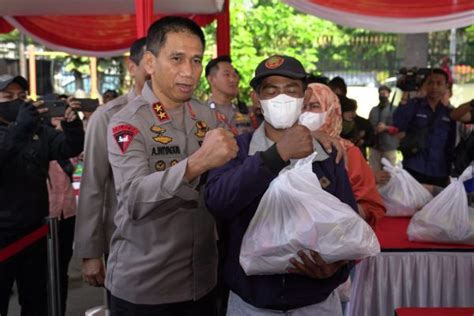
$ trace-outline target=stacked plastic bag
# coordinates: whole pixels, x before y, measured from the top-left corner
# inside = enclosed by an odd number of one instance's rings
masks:
[[[469,206],[466,193],[463,182],[473,178],[473,167],[469,166],[461,175],[458,179],[452,179],[452,182],[438,195],[413,216],[407,231],[409,239],[413,241],[425,241],[474,244],[474,209]]]
[[[400,166],[393,166],[386,158],[382,158],[383,169],[390,173],[391,178],[388,183],[380,187],[379,190],[387,210],[386,216],[411,216],[420,209],[433,198],[432,194],[405,170]]]
[[[290,259],[296,257],[299,250],[307,251],[312,250],[318,252],[326,263],[330,263],[341,260],[353,260],[375,255],[380,252],[380,247],[377,239],[372,229],[352,208],[335,197],[322,189],[316,174],[312,170],[312,164],[315,154],[306,158],[299,160],[293,169],[282,171],[278,177],[274,179],[262,198],[255,214],[244,236],[241,248],[240,263],[247,275],[276,274],[286,273],[291,264]]]

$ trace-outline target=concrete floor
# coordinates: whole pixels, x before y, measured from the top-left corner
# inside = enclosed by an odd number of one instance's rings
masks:
[[[85,311],[93,307],[103,305],[104,289],[91,287],[84,283],[82,280],[80,269],[80,260],[73,258],[71,261],[69,268],[69,290],[67,303],[66,316],[85,316]],[[18,297],[16,293],[11,297],[8,316],[20,316],[20,308],[18,304]]]

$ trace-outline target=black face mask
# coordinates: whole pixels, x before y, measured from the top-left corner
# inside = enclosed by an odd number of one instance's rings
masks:
[[[10,122],[14,122],[16,119],[19,112],[20,107],[24,102],[23,100],[19,99],[14,99],[16,100],[5,102],[0,102],[0,117]]]
[[[379,96],[379,100],[381,104],[385,104],[388,103],[389,100],[388,97],[384,96]]]

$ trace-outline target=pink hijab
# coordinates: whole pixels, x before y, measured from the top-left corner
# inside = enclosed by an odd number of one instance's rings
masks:
[[[309,84],[308,88],[312,90],[311,102],[317,101],[320,105],[323,112],[327,112],[325,120],[322,126],[317,130],[327,134],[333,137],[338,138],[341,144],[346,150],[355,145],[348,140],[341,138],[340,135],[342,128],[342,113],[340,103],[338,98],[336,94],[327,86],[323,84],[313,83]]]

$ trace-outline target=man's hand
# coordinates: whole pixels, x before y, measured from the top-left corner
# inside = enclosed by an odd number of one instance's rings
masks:
[[[306,157],[312,153],[313,153],[313,146],[311,133],[309,129],[304,126],[300,125],[296,125],[286,130],[285,131],[283,137],[277,142],[276,147],[280,156],[283,161],[287,161],[291,159],[298,159]]]
[[[375,179],[377,184],[383,185],[389,182],[389,181],[391,177],[390,173],[384,170],[380,170],[374,173]]]
[[[292,269],[289,269],[288,272],[293,273],[304,275],[316,279],[325,279],[330,277],[334,275],[339,269],[339,268],[348,263],[348,261],[338,261],[327,265],[317,252],[311,250],[311,259],[302,251],[298,251],[298,256],[302,259],[303,263],[298,262],[295,258],[290,259],[291,264],[296,268]]]
[[[198,176],[211,169],[219,167],[236,157],[238,151],[238,147],[234,135],[230,132],[222,128],[217,128],[206,133],[204,140],[200,149],[198,150],[189,157],[185,176],[188,181],[195,179]]]
[[[343,147],[339,139],[328,135],[323,132],[315,131],[310,134],[323,146],[323,148],[327,151],[325,152],[331,153],[332,151],[332,147],[335,147],[337,152],[336,159],[336,163],[340,162],[343,157],[345,159],[344,160],[347,164],[347,155],[346,151]]]
[[[33,132],[38,125],[39,119],[39,115],[47,111],[47,108],[38,108],[43,105],[42,101],[32,103],[29,99],[25,103],[20,106],[19,112],[16,119],[16,125],[22,130],[26,132]]]
[[[69,97],[67,100],[68,106],[65,111],[65,113],[64,118],[67,123],[71,122],[77,119],[78,117],[76,111],[80,109],[80,102],[75,100],[74,99],[73,97]]]
[[[94,287],[99,287],[104,286],[105,276],[105,271],[104,264],[102,258],[92,258],[88,259],[83,259],[82,265],[82,269],[83,281]]]
[[[384,132],[387,130],[387,127],[385,123],[381,122],[379,122],[376,127],[375,132],[376,134]]]

